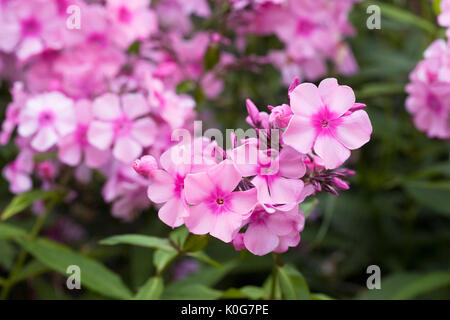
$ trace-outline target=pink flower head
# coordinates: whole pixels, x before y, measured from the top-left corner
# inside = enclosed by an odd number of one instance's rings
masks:
[[[61,93],[57,92],[52,92],[35,96],[27,100],[26,104],[19,117],[19,122],[18,132],[23,137],[32,137],[31,142],[31,146],[36,150],[40,152],[45,152],[55,145],[59,139],[74,131],[76,126],[73,101]]]
[[[257,189],[259,203],[266,205],[285,205],[289,209],[296,205],[300,201],[300,197],[304,184],[300,178],[305,174],[306,170],[304,162],[304,156],[291,147],[287,146],[283,147],[279,153],[275,150],[260,150],[256,141],[253,140],[242,145],[233,150],[230,155],[236,167],[244,177],[253,177],[251,182]]]
[[[84,153],[84,161],[87,167],[92,168],[98,168],[103,165],[109,160],[110,156],[109,150],[101,150],[91,144],[87,138],[87,134],[90,122],[93,120],[92,110],[92,106],[89,100],[79,100],[75,105],[75,112],[77,121],[77,125],[75,131],[61,138],[58,144],[59,149],[58,156],[60,161],[68,165],[73,166],[79,165]]]
[[[327,169],[335,168],[342,164],[350,155],[350,151],[359,148],[370,140],[372,129],[370,119],[365,111],[359,110],[352,112],[351,108],[355,105],[355,98],[353,90],[347,86],[340,86],[336,79],[329,78],[322,81],[318,87],[310,83],[304,83],[295,88],[290,94],[292,110],[294,114],[283,136],[283,141],[300,152],[306,154],[314,150],[316,154],[322,158]]]
[[[108,150],[113,144],[113,154],[115,158],[125,163],[130,163],[141,155],[144,147],[148,147],[154,142],[156,125],[150,117],[145,117],[149,112],[149,108],[143,95],[139,93],[124,94],[120,98],[117,94],[107,93],[94,100],[93,107],[93,113],[95,120],[91,124],[87,133],[87,138],[89,143],[101,150]]]
[[[443,40],[435,40],[425,52],[425,59],[420,62],[410,75],[410,82],[405,89],[409,95],[406,101],[406,109],[413,115],[414,123],[418,129],[427,133],[428,137],[446,139],[450,137],[450,127],[449,123],[450,111],[450,93],[449,89],[450,79],[450,48],[448,43]]]
[[[8,3],[0,5],[1,12],[0,13],[0,50],[8,52],[15,52],[19,59],[23,60],[27,59],[33,55],[41,53],[47,48],[58,49],[62,46],[62,42],[61,35],[65,27],[64,20],[57,16],[57,8],[53,3],[43,0],[34,0],[32,1],[12,1]]]
[[[136,40],[140,40],[148,38],[152,34],[156,32],[158,28],[156,14],[149,8],[150,2],[146,0],[108,0],[106,6],[108,16],[112,22],[112,27],[111,34],[115,42],[122,47],[126,48]]]
[[[240,182],[242,177],[229,159],[224,161],[204,172],[192,174],[188,174],[185,181],[185,187],[186,201],[190,205],[189,214],[185,219],[186,225],[190,231],[195,234],[204,234],[208,233],[220,239],[225,242],[230,242],[241,226],[243,221],[248,217],[257,202],[255,189],[251,189],[247,191],[234,191]]]
[[[107,175],[109,177],[102,190],[102,195],[106,202],[113,202],[112,212],[113,216],[120,218],[126,221],[132,220],[139,212],[148,207],[149,203],[146,193],[147,180],[138,175],[131,167],[118,161],[113,161],[109,167],[103,169],[106,177]]]
[[[285,252],[290,247],[297,246],[300,241],[300,237],[299,233],[303,230],[305,219],[303,214],[297,206],[289,211],[277,211],[270,213],[265,210],[261,207],[256,208],[248,220],[248,226],[243,236],[243,242],[246,248],[253,254],[261,256],[269,253],[273,251],[278,252]]]
[[[33,153],[28,149],[22,149],[22,150],[17,157],[11,164],[7,164],[3,170],[3,175],[9,182],[9,188],[11,192],[17,194],[22,193],[28,191],[32,188],[32,181],[30,175],[32,172],[34,164]]]

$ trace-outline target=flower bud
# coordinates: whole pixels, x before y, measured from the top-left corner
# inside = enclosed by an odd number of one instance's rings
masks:
[[[137,173],[146,178],[151,178],[153,174],[154,171],[158,169],[158,165],[154,157],[152,156],[147,155],[142,157],[138,159],[133,162],[133,168]]]

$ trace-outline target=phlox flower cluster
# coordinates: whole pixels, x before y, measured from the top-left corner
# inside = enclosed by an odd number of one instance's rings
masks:
[[[284,45],[283,49],[270,51],[266,57],[260,61],[272,64],[282,72],[284,82],[287,86],[294,77],[299,76],[301,80],[316,80],[324,76],[327,72],[327,61],[332,61],[338,73],[348,75],[355,73],[358,67],[350,47],[345,43],[344,38],[353,35],[354,31],[348,20],[348,15],[354,4],[360,0],[342,0],[338,1],[322,0],[228,0],[232,3],[234,11],[230,18],[237,27],[237,33],[241,37],[248,35],[275,35]]]
[[[353,91],[350,87],[339,85],[336,79],[324,79],[318,87],[310,83],[300,83],[297,78],[289,89],[290,103],[268,108],[270,113],[262,112],[248,99],[247,104],[248,116],[247,121],[255,130],[256,136],[239,139],[236,134],[231,136],[232,146],[225,151],[218,143],[201,136],[188,141],[182,141],[162,154],[158,162],[154,157],[147,155],[135,161],[133,167],[141,176],[149,181],[148,198],[159,206],[159,218],[170,227],[178,227],[184,224],[193,234],[209,234],[225,242],[233,244],[237,250],[246,249],[256,255],[264,255],[270,252],[283,252],[298,245],[305,221],[304,216],[298,205],[308,197],[322,190],[337,194],[338,190],[347,190],[349,186],[345,179],[355,173],[350,170],[338,167],[349,158],[351,150],[357,149],[369,141],[372,130],[371,124],[363,104],[356,103]]]
[[[3,176],[9,181],[11,193],[22,193],[33,188],[51,189],[60,184],[64,176],[85,184],[92,180],[93,170],[101,173],[106,180],[103,186],[102,194],[105,201],[113,204],[112,214],[128,221],[149,204],[146,194],[146,181],[133,171],[131,162],[143,154],[158,156],[171,145],[171,133],[175,129],[187,126],[195,116],[195,102],[190,96],[177,94],[171,82],[159,74],[157,62],[146,60],[128,53],[130,46],[137,42],[147,40],[161,33],[156,11],[147,0],[109,0],[104,3],[73,0],[61,1],[0,1],[0,54],[3,64],[1,76],[11,82],[12,102],[8,105],[0,134],[0,142],[3,146],[11,141],[19,148],[18,157],[3,168]],[[70,18],[70,7],[78,8],[80,16],[78,28]],[[70,22],[74,24],[71,29],[66,25]]]
[[[414,70],[410,73],[410,82],[405,89],[409,95],[406,101],[406,109],[412,115],[415,126],[421,131],[425,132],[429,138],[433,138],[446,139],[450,138],[450,51],[449,40],[437,39],[427,49],[424,54],[424,60],[420,61]],[[450,1],[444,0],[441,3],[441,13],[438,17],[439,24],[449,30],[450,26]],[[449,31],[447,31],[447,36],[449,35]]]

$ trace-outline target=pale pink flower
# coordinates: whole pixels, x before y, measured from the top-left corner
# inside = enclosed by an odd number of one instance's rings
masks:
[[[273,251],[278,252],[285,252],[290,247],[297,246],[300,241],[300,237],[299,233],[303,230],[305,219],[303,214],[297,206],[289,211],[277,211],[270,213],[265,210],[261,207],[256,208],[248,220],[248,226],[243,236],[243,242],[247,250],[256,255],[262,256]]]
[[[92,168],[97,168],[105,164],[109,160],[110,156],[109,150],[101,150],[89,143],[87,136],[88,129],[90,124],[93,119],[91,102],[88,100],[78,100],[75,105],[75,115],[77,122],[76,128],[74,132],[62,137],[58,143],[59,150],[58,155],[59,160],[64,163],[71,166],[75,166],[79,165],[83,158],[84,153],[84,161],[87,167]]]
[[[245,191],[237,191],[233,192],[241,181],[242,177],[229,159],[204,172],[187,175],[185,182],[185,188],[186,200],[189,205],[189,214],[185,219],[186,226],[193,234],[204,234],[208,233],[220,239],[225,242],[230,242],[241,226],[243,221],[248,217],[256,204],[256,190],[252,189]]]
[[[12,1],[6,4],[1,4],[0,19],[0,49],[7,52],[15,52],[20,60],[24,60],[33,55],[38,54],[48,48],[57,49],[62,48],[62,44],[61,34],[65,27],[65,20],[61,19],[57,16],[57,8],[54,4],[44,0],[35,0],[31,1]]]
[[[425,59],[420,62],[410,75],[410,82],[405,89],[409,95],[406,101],[406,109],[414,116],[414,123],[418,129],[427,133],[428,137],[445,139],[450,138],[450,126],[448,122],[450,117],[450,92],[449,88],[450,80],[450,53],[449,44],[443,40],[435,40],[425,52]]]
[[[103,169],[105,174],[108,178],[102,190],[102,194],[106,202],[113,202],[112,215],[125,221],[129,221],[136,217],[136,215],[144,209],[148,207],[149,203],[146,193],[147,180],[137,174],[130,166],[114,160],[109,167]]]
[[[101,150],[107,150],[113,145],[112,153],[116,159],[126,163],[130,163],[141,155],[144,147],[148,147],[154,142],[156,126],[155,122],[149,117],[145,117],[149,112],[149,108],[143,95],[139,93],[132,93],[119,96],[111,93],[107,93],[93,100],[93,113],[95,120],[90,125],[87,134],[87,139],[90,144]]]
[[[25,107],[21,111],[19,118],[19,123],[18,132],[23,137],[32,137],[31,141],[31,145],[36,151],[44,152],[48,150],[56,144],[60,138],[74,131],[76,127],[73,101],[62,94],[58,92],[51,92],[35,96],[27,100]]]
[[[147,38],[158,30],[157,19],[156,14],[149,8],[150,2],[146,0],[108,0],[106,6],[107,14],[112,23],[111,35],[114,41],[123,48],[126,48],[136,40],[141,40]]]
[[[3,175],[5,179],[9,181],[9,188],[11,192],[17,194],[22,193],[28,191],[32,188],[32,180],[30,176],[32,172],[34,165],[34,155],[32,151],[28,149],[22,149],[15,160],[11,163],[6,165],[3,170]]]
[[[347,86],[340,86],[335,78],[322,80],[318,88],[312,83],[303,83],[296,87],[290,94],[291,107],[294,114],[283,136],[284,142],[304,154],[309,153],[313,149],[316,154],[322,158],[327,169],[335,168],[342,164],[350,155],[350,150],[357,149],[369,141],[372,130],[371,122],[366,112],[362,110],[351,111],[355,104],[355,96],[353,90]]]
[[[158,204],[163,203],[165,204],[159,209],[158,216],[165,223],[173,228],[182,225],[189,212],[189,208],[185,198],[185,179],[188,173],[193,172],[201,172],[216,164],[215,155],[210,151],[215,150],[214,146],[200,138],[194,141],[194,144],[179,144],[172,147],[162,154],[160,158],[160,163],[161,169],[156,170],[152,170],[148,194],[149,199]],[[198,151],[196,145],[200,146]]]

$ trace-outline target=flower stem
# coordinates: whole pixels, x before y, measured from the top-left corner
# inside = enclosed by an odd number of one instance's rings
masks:
[[[278,274],[279,255],[277,253],[273,253],[274,262],[273,266],[272,275],[271,290],[269,298],[271,300],[275,299],[276,297],[277,280]]]

